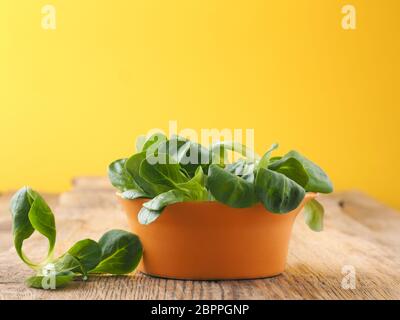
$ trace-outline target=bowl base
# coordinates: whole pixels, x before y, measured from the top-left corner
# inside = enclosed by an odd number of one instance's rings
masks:
[[[150,277],[164,279],[173,280],[194,281],[224,281],[245,280],[254,280],[272,278],[277,277],[283,273],[284,272],[280,272],[275,274],[258,276],[244,277],[225,277],[221,278],[221,277],[212,278],[190,277],[180,277],[161,275],[157,274],[153,274],[141,271],[138,271],[141,273],[145,275]]]

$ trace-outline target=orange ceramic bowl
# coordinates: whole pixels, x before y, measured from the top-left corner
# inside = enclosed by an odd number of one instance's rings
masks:
[[[229,279],[250,279],[276,276],[284,271],[293,222],[307,201],[315,197],[315,193],[308,193],[298,208],[286,214],[274,214],[269,212],[260,204],[247,208],[236,209],[217,202],[206,201],[202,202],[186,202],[174,204],[167,207],[156,221],[148,225],[142,225],[138,223],[137,215],[142,205],[147,199],[126,200],[119,199],[127,215],[131,231],[138,235],[143,245],[144,251],[139,270],[146,274],[159,277],[178,279],[206,280]]]

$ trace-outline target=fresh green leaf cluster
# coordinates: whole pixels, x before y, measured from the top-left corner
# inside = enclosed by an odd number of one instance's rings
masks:
[[[331,181],[321,168],[296,151],[291,151],[282,156],[272,158],[272,152],[278,148],[278,144],[273,144],[261,158],[252,150],[243,145],[232,142],[221,142],[212,145],[208,148],[179,136],[173,136],[169,139],[162,134],[157,133],[147,139],[141,135],[136,142],[137,152],[129,158],[115,161],[109,165],[109,177],[111,182],[119,191],[119,195],[125,199],[148,198],[138,215],[139,223],[148,224],[156,220],[160,215],[165,207],[175,203],[187,201],[218,201],[234,208],[241,208],[250,207],[260,201],[268,211],[279,214],[287,213],[298,207],[307,192],[330,193],[333,189]],[[322,229],[323,207],[314,199],[307,203],[305,208],[306,222],[312,230],[318,231]],[[237,161],[229,164],[228,157],[228,151],[237,152],[243,156]]]
[[[138,236],[123,230],[112,230],[105,233],[98,242],[90,239],[85,239],[77,242],[65,253],[57,258],[52,257],[56,240],[56,229],[54,215],[44,199],[36,192],[30,188],[24,187],[15,193],[11,201],[11,209],[13,224],[13,231],[14,243],[17,253],[26,264],[36,271],[36,275],[28,278],[26,282],[28,286],[36,288],[45,288],[46,281],[54,277],[54,288],[63,287],[80,275],[85,281],[89,274],[98,274],[103,273],[120,275],[132,272],[138,264],[142,255],[142,246]],[[49,244],[47,256],[42,261],[34,262],[27,257],[23,250],[23,242],[36,231],[47,238]],[[54,272],[51,275],[48,271]]]

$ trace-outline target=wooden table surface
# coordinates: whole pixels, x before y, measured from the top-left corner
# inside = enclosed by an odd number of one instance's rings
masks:
[[[287,266],[285,273],[273,278],[254,280],[226,281],[186,281],[168,280],[149,277],[139,273],[126,276],[112,276],[92,277],[85,283],[78,281],[66,288],[57,291],[31,289],[24,286],[24,279],[32,275],[32,271],[20,261],[12,245],[10,214],[8,210],[10,194],[0,195],[0,299],[400,299],[400,213],[355,190],[319,197],[326,209],[325,220],[325,231],[318,233],[310,231],[300,215],[295,224],[289,250]],[[57,253],[63,253],[76,241],[86,238],[98,239],[107,230],[116,228],[127,229],[125,217],[118,205],[112,189],[105,178],[89,178],[83,177],[74,180],[72,190],[60,195],[44,195],[55,213],[57,228]],[[35,258],[34,252],[39,259],[40,252],[44,252],[47,244],[40,236],[34,235],[25,245],[28,256]],[[346,276],[352,268],[355,272],[355,288],[348,288],[341,286],[343,281],[347,283]]]

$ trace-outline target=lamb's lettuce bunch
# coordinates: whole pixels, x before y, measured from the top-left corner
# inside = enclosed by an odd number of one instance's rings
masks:
[[[230,142],[220,142],[212,145],[208,148],[179,136],[172,136],[169,140],[165,135],[158,133],[147,138],[140,136],[136,142],[137,153],[128,158],[116,160],[109,165],[109,180],[119,191],[119,195],[125,199],[148,198],[138,215],[139,223],[148,224],[157,219],[165,207],[171,204],[187,201],[218,201],[234,208],[251,207],[260,201],[268,211],[278,214],[284,214],[298,207],[307,192],[330,193],[333,189],[331,181],[321,168],[296,151],[291,151],[284,155],[272,157],[272,152],[279,147],[274,143],[261,158],[254,151],[241,144]],[[306,222],[312,230],[322,231],[323,207],[314,199],[307,203],[304,210]],[[230,164],[228,155],[230,151],[239,153],[243,157]]]

